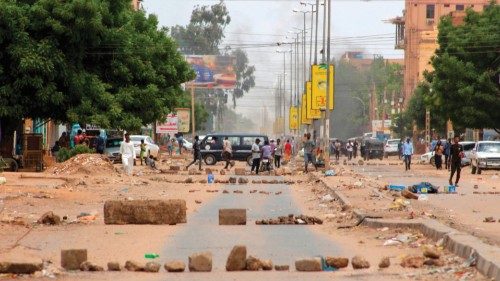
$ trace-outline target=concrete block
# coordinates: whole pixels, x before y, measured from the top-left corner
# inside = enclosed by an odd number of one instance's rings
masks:
[[[219,209],[219,225],[246,225],[246,209]]]
[[[169,224],[186,223],[186,200],[174,199],[172,200],[146,200],[124,201],[110,200],[105,202],[104,209],[104,218],[105,224]]]
[[[246,169],[244,168],[235,168],[234,171],[235,171],[235,175],[239,175],[240,176],[246,175]]]
[[[43,266],[41,261],[39,262],[0,262],[0,274],[33,274],[34,272],[42,270]]]
[[[87,250],[85,249],[69,249],[65,250],[61,250],[61,267],[67,270],[79,270],[80,266],[83,262],[87,261]]]

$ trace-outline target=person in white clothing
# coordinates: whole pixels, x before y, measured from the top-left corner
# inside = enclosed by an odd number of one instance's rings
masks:
[[[136,151],[135,153],[134,145],[130,140],[130,136],[127,132],[127,134],[125,134],[125,141],[122,142],[120,147],[120,151],[122,158],[123,167],[126,174],[131,175],[132,175],[132,171],[134,164],[136,156]]]

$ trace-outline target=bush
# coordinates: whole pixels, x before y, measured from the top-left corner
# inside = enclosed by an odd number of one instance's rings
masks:
[[[57,157],[57,162],[63,162],[79,154],[82,154],[95,153],[95,150],[90,148],[85,145],[76,145],[74,148],[70,149],[65,148],[61,148],[58,152]]]

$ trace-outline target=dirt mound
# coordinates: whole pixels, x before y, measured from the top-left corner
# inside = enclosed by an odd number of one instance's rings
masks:
[[[62,163],[58,163],[46,171],[49,173],[58,175],[83,174],[91,175],[102,174],[107,174],[115,172],[113,165],[107,160],[107,158],[99,154],[80,154],[73,157]]]

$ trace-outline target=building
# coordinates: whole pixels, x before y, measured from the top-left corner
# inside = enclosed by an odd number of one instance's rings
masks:
[[[344,61],[348,62],[358,69],[359,70],[368,70],[373,62],[373,59],[378,55],[374,55],[376,54],[370,55],[366,54],[361,51],[346,51],[341,57],[340,59]],[[404,65],[404,59],[386,59],[384,60],[388,63],[395,63],[397,64]]]
[[[432,66],[430,60],[438,46],[437,41],[438,30],[437,27],[441,17],[449,15],[453,15],[453,22],[457,24],[461,22],[465,15],[465,10],[470,8],[476,11],[481,11],[488,5],[490,0],[405,0],[405,9],[402,17],[397,17],[390,20],[396,27],[395,49],[404,49],[405,56],[404,59],[405,63],[404,76],[404,102],[407,104],[416,86],[424,79],[423,74],[425,70],[432,71]]]
[[[138,10],[142,8],[142,0],[132,0],[132,6],[134,10]]]

